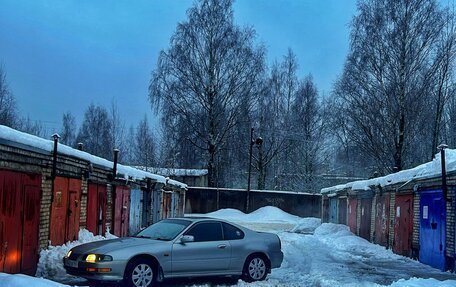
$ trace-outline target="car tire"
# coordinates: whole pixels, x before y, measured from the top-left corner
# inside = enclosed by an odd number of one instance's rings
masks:
[[[261,281],[265,279],[268,273],[268,267],[267,260],[264,256],[258,255],[252,255],[247,258],[247,259],[244,265],[244,267],[242,279],[247,282]]]
[[[127,265],[126,270],[124,276],[124,280],[125,286],[132,287],[150,287],[155,286],[157,275],[157,269],[155,265],[150,260],[142,259],[137,259],[132,261]]]

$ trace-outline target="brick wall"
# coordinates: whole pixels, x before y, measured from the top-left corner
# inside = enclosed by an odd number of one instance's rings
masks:
[[[375,223],[376,215],[377,197],[378,196],[376,193],[375,195],[372,199],[371,217],[370,235],[370,242],[372,242],[374,241]]]
[[[420,193],[418,192],[414,193],[413,206],[413,227],[412,248],[416,254],[413,255],[417,257],[418,257],[419,243],[420,243],[419,239],[420,225]]]
[[[455,229],[455,218],[456,208],[455,209],[456,192],[454,186],[453,188],[449,188],[448,193],[448,199],[449,199],[446,203],[446,212],[447,210],[446,219],[446,256],[453,258],[455,257],[455,236],[456,238]]]
[[[393,192],[391,192],[390,195],[390,206],[389,225],[389,235],[388,246],[390,246],[392,248],[394,245],[394,225],[396,213],[395,206],[395,200],[396,194]]]
[[[356,227],[356,235],[359,235],[361,223],[361,200],[359,199],[357,199],[357,210]]]
[[[110,230],[111,233],[112,231],[112,222],[113,200],[114,196],[113,195],[114,189],[112,185],[108,183],[107,188],[107,196],[106,215],[106,230]]]
[[[88,187],[88,183],[87,179],[85,179],[81,181],[81,190],[80,209],[80,228],[86,228],[87,210],[87,201]]]

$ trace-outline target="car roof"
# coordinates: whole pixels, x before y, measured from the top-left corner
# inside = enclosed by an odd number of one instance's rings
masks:
[[[186,220],[194,222],[211,221],[215,221],[226,222],[225,220],[221,219],[208,217],[198,216],[188,216],[190,217],[185,217],[167,218],[172,220],[173,219]]]

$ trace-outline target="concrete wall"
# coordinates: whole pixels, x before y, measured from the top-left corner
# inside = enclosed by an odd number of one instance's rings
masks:
[[[303,217],[321,217],[321,196],[318,194],[307,194],[301,193],[264,191],[252,190],[250,193],[249,208],[249,212],[265,206],[275,206],[289,213]],[[232,189],[222,189],[198,187],[189,187],[186,196],[186,213],[206,213],[225,208],[231,208],[240,210],[245,212],[246,202],[246,190]]]

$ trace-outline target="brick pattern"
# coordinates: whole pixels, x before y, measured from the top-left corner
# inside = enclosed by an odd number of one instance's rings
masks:
[[[112,231],[112,222],[113,212],[112,214],[113,208],[113,202],[114,194],[113,196],[114,189],[112,185],[108,183],[107,188],[107,195],[106,214],[106,231]]]
[[[390,195],[390,206],[389,225],[389,234],[388,247],[389,245],[392,249],[394,245],[394,226],[396,213],[395,206],[395,200],[396,194],[393,192],[391,192]]]
[[[85,228],[86,228],[87,212],[87,201],[88,187],[88,183],[87,179],[85,179],[81,181],[81,190],[80,209],[80,221],[79,226],[80,224],[80,229]]]
[[[370,242],[372,242],[374,241],[375,225],[376,214],[377,196],[378,196],[376,193],[375,195],[372,199],[371,217],[370,236]]]
[[[39,245],[40,249],[47,248],[49,243],[50,223],[51,204],[52,196],[52,180],[50,179],[51,171],[50,169],[46,170],[43,170],[42,177],[42,188],[40,214],[39,237]]]
[[[418,192],[414,193],[413,208],[413,225],[412,250],[413,248],[416,253],[419,249],[419,244],[420,220],[420,194],[421,193]]]
[[[448,199],[449,199],[446,203],[446,212],[447,210],[446,217],[446,256],[453,258],[455,258],[455,242],[456,238],[455,229],[455,220],[456,206],[455,208],[456,192],[454,186],[453,188],[449,188],[448,193]]]
[[[359,199],[357,199],[357,210],[356,227],[356,235],[360,236],[359,235],[360,228],[361,222],[361,200]]]

